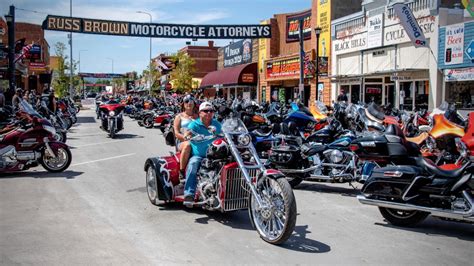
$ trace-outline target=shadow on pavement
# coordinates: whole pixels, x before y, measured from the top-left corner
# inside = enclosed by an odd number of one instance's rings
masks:
[[[139,138],[143,138],[145,137],[133,134],[123,134],[119,133],[115,135],[115,139],[130,139]]]
[[[205,211],[201,209],[201,213],[205,215],[204,217],[196,218],[195,222],[201,224],[209,224],[210,221],[214,221],[226,226],[236,229],[247,230],[254,230],[248,217],[248,213],[245,211],[238,211],[225,213],[215,212],[211,212]]]
[[[471,224],[459,222],[451,221],[444,221],[437,218],[429,217],[426,220],[419,224],[415,227],[402,227],[393,225],[389,223],[382,223],[376,222],[375,225],[381,226],[395,230],[403,230],[426,235],[436,235],[449,237],[456,238],[462,240],[474,241],[474,226]]]
[[[144,185],[143,187],[140,187],[133,189],[128,190],[125,192],[129,193],[136,192],[147,193],[147,189]]]
[[[341,194],[342,196],[355,197],[360,193],[358,189],[355,189],[348,184],[341,184],[343,185],[347,185],[347,187],[335,186],[328,185],[320,183],[308,182],[304,182],[294,188],[296,190],[300,190],[311,191],[315,192],[328,193]]]
[[[57,178],[74,179],[78,176],[83,174],[85,172],[79,172],[70,170],[66,170],[66,171],[58,173],[52,173],[45,171],[38,171],[22,172],[10,173],[0,174],[0,179],[5,178]]]
[[[330,246],[321,242],[311,239],[307,238],[306,235],[311,232],[308,229],[308,225],[296,225],[293,235],[283,244],[279,247],[295,251],[309,253],[326,253],[331,250]]]

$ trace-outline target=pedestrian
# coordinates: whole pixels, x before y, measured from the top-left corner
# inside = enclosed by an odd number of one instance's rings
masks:
[[[347,95],[345,93],[344,89],[340,89],[340,93],[337,98],[337,101],[340,102],[347,102],[348,100]]]
[[[0,108],[3,108],[5,105],[5,96],[3,92],[3,88],[0,88]]]
[[[19,109],[19,105],[21,101],[23,92],[21,88],[17,88],[15,91],[15,94],[12,99],[12,105],[15,111]]]

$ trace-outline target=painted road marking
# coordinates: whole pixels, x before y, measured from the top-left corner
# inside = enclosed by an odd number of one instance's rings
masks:
[[[73,166],[77,166],[87,164],[103,161],[115,159],[119,158],[124,157],[135,155],[135,153],[131,153],[129,154],[128,154],[117,156],[106,158],[96,160],[85,162],[74,164],[70,165]]]
[[[105,142],[95,143],[84,144],[82,145],[72,146],[70,147],[76,148],[85,147],[87,146],[100,145],[112,143],[124,141],[122,140],[116,140],[114,141]]]

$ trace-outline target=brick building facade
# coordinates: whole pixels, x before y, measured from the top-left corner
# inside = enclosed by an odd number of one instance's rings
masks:
[[[24,59],[19,61],[16,65],[16,83],[17,87],[29,90],[35,90],[40,94],[44,83],[50,83],[50,69],[49,65],[50,61],[49,45],[44,36],[44,30],[40,27],[42,26],[28,23],[16,22],[15,25],[15,41],[25,38],[25,45],[36,44],[41,46],[41,54],[39,59]],[[8,34],[4,33],[1,37],[1,44],[7,46],[8,42]],[[1,66],[8,66],[8,60],[1,60]],[[6,23],[2,18],[0,23],[6,27]]]

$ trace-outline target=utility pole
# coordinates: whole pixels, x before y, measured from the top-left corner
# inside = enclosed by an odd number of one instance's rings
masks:
[[[300,18],[299,23],[299,40],[300,52],[299,56],[300,66],[299,90],[300,98],[302,104],[305,104],[304,82],[304,55],[305,57],[304,47],[303,28],[304,20]]]
[[[72,99],[74,97],[74,93],[73,78],[73,53],[72,34],[72,30],[69,34],[70,55],[70,82],[69,91],[69,95]],[[70,16],[72,19],[72,0],[70,0]]]
[[[5,16],[7,22],[8,30],[8,69],[7,73],[9,81],[9,86],[8,91],[6,94],[6,102],[10,104],[15,90],[16,85],[15,78],[15,65],[14,61],[15,57],[15,6],[11,5],[9,10],[9,14]]]

